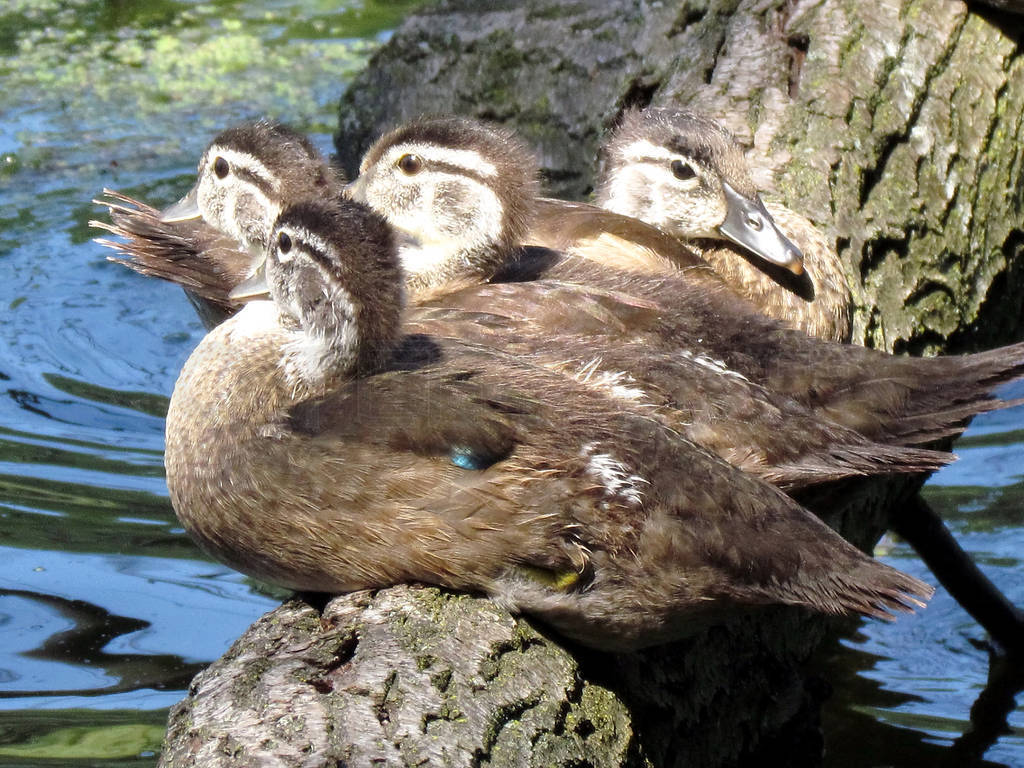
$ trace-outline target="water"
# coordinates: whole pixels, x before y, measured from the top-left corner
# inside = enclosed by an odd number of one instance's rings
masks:
[[[88,201],[106,185],[162,205],[188,188],[203,144],[219,129],[240,119],[269,114],[309,131],[326,151],[343,84],[413,3],[298,3],[186,2],[8,0],[0,14],[0,309],[0,551],[0,765],[153,766],[169,706],[181,698],[192,675],[222,652],[260,614],[278,604],[239,575],[199,554],[178,525],[168,501],[161,467],[163,412],[178,369],[203,332],[182,292],[107,262],[86,222],[101,212]],[[820,668],[835,690],[827,712],[829,766],[931,765],[952,755],[951,746],[968,729],[971,706],[987,682],[988,660],[981,630],[941,591],[926,612],[893,625],[869,624],[824,655]],[[1024,604],[1023,525],[1024,412],[1019,409],[980,419],[960,447],[963,459],[931,481],[929,497],[998,584]],[[984,752],[989,765],[1024,765],[1024,718],[1011,704],[1007,727]],[[922,578],[929,576],[911,552],[893,542],[886,559]]]

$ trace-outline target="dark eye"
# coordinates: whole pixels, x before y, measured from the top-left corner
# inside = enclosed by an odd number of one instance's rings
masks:
[[[694,178],[696,174],[691,165],[680,159],[674,159],[671,164],[671,169],[675,177],[680,180],[688,180]]]
[[[216,176],[221,179],[225,178],[228,174],[230,170],[228,162],[222,157],[218,156],[215,160],[213,165],[213,169]]]
[[[292,249],[292,241],[288,234],[284,232],[280,232],[278,238],[278,248],[281,253],[286,254]]]
[[[423,161],[418,155],[410,153],[400,157],[397,163],[398,167],[407,175],[414,175],[420,172],[423,166]]]

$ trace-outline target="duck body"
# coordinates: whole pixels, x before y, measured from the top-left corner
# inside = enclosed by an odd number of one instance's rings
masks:
[[[884,379],[891,358],[878,353],[844,354],[785,330],[734,295],[720,277],[675,238],[641,222],[588,205],[539,200],[536,208],[563,212],[563,226],[527,236],[528,206],[520,200],[479,263],[460,278],[421,276],[406,285],[414,306],[487,314],[487,324],[462,323],[460,334],[500,347],[515,335],[517,352],[542,356],[540,363],[560,368],[601,388],[617,378],[633,382],[627,389],[642,389],[670,425],[742,467],[788,488],[864,473],[934,470],[949,454],[902,452],[898,446],[918,444],[951,427],[949,409],[931,392],[919,403],[911,362],[895,383]],[[397,219],[408,239],[457,256],[458,264],[471,256],[488,225],[474,225],[459,246],[442,244],[459,230],[455,221],[438,228],[420,205],[451,204],[472,218],[476,201],[484,200],[483,209],[499,212],[531,176],[529,155],[502,134],[495,145],[508,149],[479,159],[470,151],[483,128],[471,121],[455,120],[423,133],[413,123],[367,155],[390,158],[387,170],[365,163],[368,176],[361,184],[379,205],[398,205]],[[116,227],[131,238],[127,247],[132,263],[174,239],[151,237],[152,214],[114,209]],[[252,207],[218,205],[211,214],[219,228],[260,233],[252,244],[265,243],[269,224],[242,226],[221,219],[238,216],[267,219]],[[981,411],[996,404],[980,384],[954,416],[962,424],[973,402]],[[199,166],[208,186],[215,182],[212,167],[227,141],[217,138]],[[533,281],[481,286],[484,263],[493,269],[499,254],[504,261],[497,279]],[[213,296],[226,296],[234,286],[223,285],[221,274],[210,272],[213,285],[204,288]],[[534,237],[558,249],[514,249],[508,244]],[[428,137],[445,138],[434,169]],[[418,172],[407,176],[398,162],[416,154]],[[174,252],[164,254],[165,273],[182,269]],[[244,201],[255,196],[237,192],[221,194],[218,199]],[[489,198],[482,180],[494,178],[498,188]],[[470,187],[459,187],[461,172],[473,176]],[[829,377],[816,373],[820,361],[830,365]],[[158,227],[173,228],[184,222],[158,222]],[[473,129],[456,142],[467,121]],[[478,169],[508,169],[481,176]],[[929,423],[928,408],[942,412]],[[554,215],[542,215],[539,221],[553,223]],[[392,187],[406,190],[401,196],[388,192]],[[461,171],[453,160],[472,165]],[[611,252],[614,265],[601,263]]]
[[[626,302],[605,313],[607,328],[596,329],[591,311],[565,303],[541,315],[550,319],[548,331],[585,328],[619,342],[642,340],[650,352],[709,361],[719,373],[743,378],[809,409],[817,418],[851,429],[876,442],[916,446],[960,432],[973,414],[1007,405],[990,393],[999,384],[1024,375],[1024,344],[962,358],[906,359],[813,337],[761,312],[761,307],[736,295],[729,283],[672,236],[614,211],[591,217],[587,205],[534,199],[532,220],[523,212],[504,223],[491,244],[505,251],[503,263],[513,279],[551,280],[636,297],[657,308],[639,312],[637,302]],[[430,212],[455,200],[468,232],[479,233],[517,188],[528,198],[533,187],[520,180],[533,178],[536,167],[528,151],[513,139],[500,142],[501,152],[474,141],[482,126],[461,117],[413,123],[383,137],[366,154],[354,192],[409,237],[436,249],[440,237]],[[799,250],[778,230],[758,196],[736,142],[715,123],[705,132],[679,134],[674,117],[665,121],[672,137],[665,148],[646,134],[637,143],[657,161],[652,167],[678,181],[677,172],[699,193],[682,198],[697,222],[689,230],[701,237],[724,232],[795,275],[803,270]],[[469,258],[476,236],[460,238],[456,227],[447,227],[448,249]],[[525,259],[521,247],[509,252],[506,243],[530,243],[548,249],[548,257]],[[675,208],[658,195],[648,195],[659,213],[654,222],[675,220]],[[454,281],[448,280],[436,295],[417,300],[442,300]],[[485,309],[479,299],[460,292],[460,302],[469,299],[475,308]],[[451,162],[453,148],[468,156],[462,164]],[[500,312],[515,317],[515,307],[506,302]],[[399,188],[419,192],[396,197],[390,190]],[[410,168],[401,162],[412,155],[418,161]],[[496,264],[490,248],[482,263]],[[428,144],[422,135],[447,143]],[[479,274],[465,273],[466,278],[480,282]],[[491,169],[482,177],[478,167]]]
[[[203,548],[243,572],[296,589],[334,592],[414,581],[485,593],[548,622],[562,633],[598,648],[632,649],[684,636],[755,605],[788,603],[832,613],[858,612],[883,617],[929,593],[928,587],[861,554],[786,496],[676,435],[657,420],[557,374],[479,345],[418,334],[394,326],[397,313],[379,308],[397,300],[393,286],[358,258],[339,272],[339,288],[320,286],[332,263],[349,258],[345,243],[367,243],[361,209],[346,209],[322,232],[310,224],[332,214],[307,209],[279,220],[294,257],[267,261],[275,303],[255,302],[211,332],[188,360],[175,387],[167,419],[166,473],[175,511]],[[328,258],[303,256],[324,241],[333,244]]]
[[[832,243],[806,218],[779,203],[763,203],[753,183],[748,166],[736,139],[715,121],[694,111],[660,108],[627,111],[603,148],[604,162],[597,188],[597,203],[608,210],[638,218],[682,239],[713,267],[734,290],[766,314],[795,329],[823,339],[848,343],[852,333],[852,297],[843,267]],[[797,260],[786,244],[802,255]]]
[[[947,453],[879,444],[834,422],[824,420],[797,403],[721,366],[715,357],[681,348],[656,353],[641,329],[656,323],[663,310],[660,304],[620,291],[548,279],[521,280],[563,270],[573,279],[563,253],[536,248],[508,267],[503,283],[481,284],[476,279],[421,292],[409,312],[409,322],[428,334],[470,341],[514,352],[534,364],[560,371],[577,381],[651,410],[686,437],[752,474],[788,490],[863,474],[924,472],[940,467],[953,458]],[[254,267],[248,251],[223,255],[218,247],[227,237],[201,220],[163,222],[157,210],[123,197],[112,209],[114,232],[128,238],[128,259],[117,260],[140,271],[185,285],[212,306],[232,315],[240,306],[229,294]],[[697,261],[693,268],[719,287],[721,279]],[[602,218],[623,219],[590,206],[582,206],[581,213],[597,212]],[[650,227],[643,227],[658,241],[677,241]],[[633,265],[637,250],[622,248],[624,262]],[[616,248],[606,234],[597,248]],[[238,265],[232,272],[213,266],[221,263]],[[645,251],[649,258],[659,258],[657,247]],[[580,216],[581,227],[587,228],[588,215]],[[679,247],[680,260],[691,252]],[[585,269],[591,262],[575,262]]]
[[[635,330],[636,317],[660,312],[658,305],[611,291],[603,294],[592,287],[541,279],[527,284],[496,284],[472,287],[418,304],[409,314],[407,324],[427,334],[447,338],[458,338],[506,351],[531,364],[560,372],[580,383],[659,418],[685,438],[722,457],[734,466],[789,491],[857,475],[923,472],[938,468],[953,458],[947,452],[878,443],[752,381],[707,354],[684,348],[656,351],[650,341]],[[609,333],[610,326],[618,321],[620,334]],[[588,324],[601,332],[587,335]]]
[[[1024,344],[1020,343],[972,355],[919,358],[896,357],[880,351],[818,339],[788,327],[741,301],[721,280],[706,269],[678,270],[658,275],[598,263],[592,259],[568,256],[543,260],[543,268],[536,270],[547,281],[587,287],[596,294],[639,297],[632,301],[602,301],[604,324],[600,329],[591,309],[581,302],[563,302],[546,314],[531,304],[535,318],[547,318],[548,329],[589,329],[609,343],[635,344],[649,353],[700,361],[721,376],[744,380],[808,409],[818,419],[850,429],[873,441],[897,445],[921,445],[959,433],[974,414],[1014,405],[991,394],[1000,385],[1024,376]],[[483,287],[459,294],[459,303],[526,320],[528,288],[509,290]]]

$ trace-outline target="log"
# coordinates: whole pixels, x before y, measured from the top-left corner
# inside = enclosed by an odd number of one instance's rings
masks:
[[[186,699],[173,708],[160,764],[168,768],[191,766],[479,766],[624,766],[729,764],[752,751],[775,764],[797,744],[808,744],[811,756],[820,753],[816,714],[819,694],[787,659],[804,657],[821,638],[821,622],[796,609],[779,609],[709,632],[689,642],[617,657],[565,646],[525,620],[511,616],[489,600],[422,587],[400,586],[384,590],[343,595],[323,605],[294,599],[261,618],[222,657],[194,679]],[[743,719],[714,722],[725,706],[743,713]],[[764,648],[769,648],[778,661],[765,666]]]
[[[747,144],[762,187],[833,234],[856,294],[855,337],[860,342],[912,354],[994,345],[1020,333],[1023,295],[1024,202],[1019,181],[1024,164],[1020,131],[1024,100],[1021,25],[1012,0],[970,7],[954,0],[883,0],[868,7],[853,0],[696,0],[637,3],[620,0],[532,0],[523,3],[450,0],[430,5],[408,19],[345,92],[335,145],[350,174],[369,143],[384,129],[421,114],[456,112],[512,125],[539,149],[551,193],[583,198],[591,191],[600,138],[626,106],[693,104],[722,119]],[[421,587],[400,587],[342,596],[325,604],[292,600],[263,618],[193,683],[186,699],[172,710],[161,766],[479,765],[630,766],[816,765],[822,756],[816,714],[823,687],[806,677],[801,666],[834,623],[795,609],[768,609],[681,643],[615,657],[569,646],[540,626],[507,614],[488,600]],[[845,504],[827,509],[827,522],[868,550],[887,525],[886,506],[908,503],[916,484],[861,483]]]
[[[632,741],[625,706],[597,686],[582,685],[576,659],[489,601],[432,589],[401,586],[375,593],[355,592],[318,607],[296,599],[261,618],[224,656],[195,678],[188,699],[174,709],[161,765],[313,766],[334,765],[475,765],[485,755],[492,765],[527,765],[530,752],[540,765],[575,765],[588,754],[604,754],[604,765],[623,765]]]

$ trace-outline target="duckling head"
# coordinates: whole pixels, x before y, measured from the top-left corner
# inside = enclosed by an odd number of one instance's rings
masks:
[[[364,205],[343,199],[305,201],[285,207],[275,222],[266,256],[265,272],[268,291],[277,308],[281,326],[297,333],[287,355],[295,377],[307,381],[332,375],[357,376],[383,368],[399,336],[404,296],[404,283],[391,228],[383,218]]]
[[[378,140],[363,157],[358,179],[348,186],[351,196],[383,214],[405,239],[400,255],[411,287],[418,288],[439,285],[463,276],[485,279],[493,275],[525,235],[531,221],[538,188],[538,163],[530,150],[509,130],[468,118],[444,117],[418,120],[395,129]]]
[[[803,256],[799,249],[780,231],[761,200],[737,140],[714,120],[691,111],[651,108],[644,111],[628,110],[604,146],[604,166],[597,192],[597,203],[606,209],[645,221],[683,239],[711,238],[730,240],[758,257],[798,274],[803,272]]]
[[[320,154],[306,137],[282,125],[266,121],[258,121],[230,128],[219,134],[206,149],[198,165],[197,183],[182,200],[162,212],[161,219],[167,223],[201,216],[207,223],[235,239],[248,249],[259,252],[269,244],[272,227],[283,206],[290,201],[335,195],[340,191],[340,186]]]

